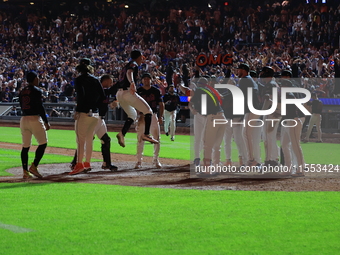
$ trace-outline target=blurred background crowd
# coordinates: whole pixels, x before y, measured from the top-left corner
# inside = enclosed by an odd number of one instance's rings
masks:
[[[233,71],[241,62],[249,64],[250,68],[258,73],[265,66],[272,66],[277,77],[285,69],[290,70],[295,78],[301,78],[301,86],[317,92],[323,97],[337,97],[340,92],[340,87],[334,78],[340,78],[340,55],[339,51],[340,25],[340,3],[335,1],[331,4],[324,1],[317,3],[310,1],[285,1],[281,2],[265,1],[218,1],[212,0],[195,6],[179,1],[157,1],[131,8],[125,4],[116,4],[110,1],[104,2],[76,2],[72,3],[60,2],[58,8],[42,6],[38,4],[2,4],[0,11],[0,66],[1,102],[10,102],[15,100],[21,88],[25,86],[25,73],[35,69],[39,74],[41,88],[44,92],[45,100],[49,102],[74,101],[73,79],[78,75],[74,68],[80,59],[86,57],[91,59],[94,64],[96,76],[111,74],[117,79],[120,71],[125,64],[132,49],[141,49],[147,60],[140,68],[142,72],[148,71],[153,77],[153,83],[160,88],[163,94],[171,83],[177,87],[180,82],[188,86],[195,72],[218,78],[237,78]],[[196,58],[202,54],[216,56],[230,54],[233,60],[231,65],[215,63],[197,67]]]

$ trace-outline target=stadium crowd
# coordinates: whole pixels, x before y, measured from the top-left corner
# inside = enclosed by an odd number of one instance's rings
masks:
[[[215,77],[234,77],[235,67],[242,63],[247,63],[251,69],[259,73],[263,66],[271,66],[277,75],[284,69],[291,70],[294,78],[303,78],[301,85],[317,93],[322,97],[336,97],[340,92],[340,85],[336,85],[335,78],[340,78],[340,55],[339,51],[340,21],[340,5],[336,7],[325,4],[309,4],[293,5],[287,1],[280,3],[252,6],[242,4],[214,5],[205,8],[193,7],[175,7],[167,9],[161,7],[151,10],[144,9],[131,15],[124,7],[113,11],[105,6],[100,7],[83,4],[82,10],[65,11],[54,17],[48,17],[38,11],[22,7],[8,11],[0,11],[0,81],[2,89],[0,102],[10,102],[16,98],[21,88],[25,86],[24,75],[29,71],[34,70],[38,72],[40,80],[39,86],[43,89],[45,100],[52,102],[74,100],[74,79],[77,75],[75,68],[80,58],[86,57],[91,59],[95,66],[95,75],[111,74],[117,79],[122,68],[128,59],[129,52],[134,49],[140,49],[146,58],[141,71],[147,71],[154,77],[153,82],[161,89],[163,96],[170,83],[176,86],[182,81],[186,86],[197,69],[196,60],[198,55],[203,54],[216,56],[220,54],[232,54],[233,65],[215,64],[201,66],[200,73]]]

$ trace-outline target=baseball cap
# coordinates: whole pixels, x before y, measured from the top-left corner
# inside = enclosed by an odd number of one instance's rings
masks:
[[[287,76],[292,77],[292,72],[288,70],[284,70],[281,72],[281,76]]]
[[[151,76],[150,73],[145,73],[142,75],[142,79],[146,77],[150,78],[151,80]]]
[[[256,71],[252,70],[250,72],[250,76],[254,78],[258,78],[256,77],[258,76]]]
[[[242,63],[237,67],[237,69],[241,69],[247,71],[245,72],[249,72],[250,69],[248,64]]]
[[[80,60],[80,64],[91,65],[91,60],[88,58],[84,58]]]
[[[293,87],[293,85],[291,81],[286,79],[282,79],[281,82],[281,87]]]
[[[38,76],[36,72],[33,71],[29,72],[26,76],[27,82],[29,83],[33,82],[36,77]]]
[[[261,73],[262,71],[261,77],[273,77],[274,75],[274,71],[271,67],[267,66],[266,66],[262,68]]]

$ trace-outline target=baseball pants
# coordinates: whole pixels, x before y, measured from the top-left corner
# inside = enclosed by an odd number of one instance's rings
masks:
[[[138,120],[138,122],[136,126],[137,136],[137,161],[142,163],[142,159],[145,141],[143,141],[141,137],[144,133],[145,128],[144,115],[141,115]],[[152,115],[150,130],[151,135],[157,140],[160,141],[160,128],[157,115],[158,114],[154,113]],[[160,143],[156,144],[154,144],[154,150],[153,157],[154,155],[154,160],[158,159],[159,155],[160,147]]]
[[[231,154],[232,148],[231,143],[232,145],[233,129],[231,123],[231,119],[227,119],[228,122],[225,127],[225,131],[223,139],[224,140],[224,144],[225,154],[226,160],[231,160]]]
[[[260,150],[260,144],[259,137],[255,138],[260,132],[261,134],[261,126],[259,126],[260,123],[258,122],[259,116],[256,115],[252,113],[246,113],[244,117],[245,123],[245,124],[242,129],[242,134],[244,138],[245,145],[247,153],[247,156],[248,160],[254,160],[255,158],[255,151],[259,152]],[[257,158],[259,157],[259,153],[257,153]],[[262,161],[256,161],[259,163]],[[255,121],[250,121],[253,120]]]
[[[237,146],[239,154],[239,157],[241,157],[244,163],[248,161],[246,147],[242,132],[243,130],[243,125],[241,124],[234,124],[237,123],[241,123],[244,121],[239,119],[241,118],[233,118],[233,130],[234,140]]]
[[[166,110],[164,110],[164,131],[168,133],[169,127],[170,124],[170,136],[173,137],[174,137],[176,128],[176,117],[177,113],[176,110],[170,112]]]
[[[277,144],[277,139],[276,139],[278,127],[279,127],[281,117],[278,118],[273,115],[267,115],[269,116],[264,116],[263,135],[264,144],[266,156],[266,161],[277,161],[279,158],[279,153],[280,149]],[[268,121],[271,119],[275,119],[275,121]]]
[[[220,119],[225,119],[223,112],[222,112],[215,114],[211,114],[206,117],[206,123],[204,131],[204,165],[210,165],[210,160],[212,160],[213,165],[219,165],[220,163],[220,155],[221,145],[225,130],[225,126],[223,125],[215,125],[215,128],[214,125],[214,120],[217,119],[222,120]]]
[[[281,145],[284,156],[285,166],[291,167],[292,166],[297,164],[297,166],[304,166],[304,158],[302,150],[300,144],[300,139],[303,122],[298,118],[293,119],[296,121],[297,125],[294,127],[295,122],[291,120],[287,120],[283,123],[288,126],[290,127],[284,127],[284,125],[281,129]],[[293,162],[296,160],[296,163]]]
[[[93,114],[95,115],[91,116],[90,117],[88,113],[79,113],[78,111],[75,123],[75,129],[77,140],[77,163],[82,163],[83,158],[85,152],[85,162],[89,162],[90,164],[93,148],[93,136],[95,128],[98,122],[98,118],[99,118],[98,114]]]
[[[314,125],[315,123],[316,127],[318,135],[318,141],[321,141],[322,139],[321,122],[322,118],[321,114],[317,114],[313,113],[310,119],[308,129],[306,135],[306,140],[309,141],[309,137],[312,131]]]
[[[197,112],[194,116],[194,148],[195,158],[200,158],[200,155],[203,148],[203,141],[205,124],[206,120],[206,116],[204,116],[198,113]]]
[[[136,93],[132,94],[131,93],[129,89],[127,90],[119,89],[116,95],[120,105],[128,116],[128,118],[130,118],[135,121],[137,117],[137,113],[136,109],[144,114],[152,114],[152,111],[150,107],[145,100]]]
[[[41,117],[37,115],[38,116],[22,116],[20,120],[20,128],[22,136],[22,145],[25,149],[31,146],[32,135],[34,136],[38,143],[38,145],[46,144],[48,140],[47,137],[46,129],[43,121]]]

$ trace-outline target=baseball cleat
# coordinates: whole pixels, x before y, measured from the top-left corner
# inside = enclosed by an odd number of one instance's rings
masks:
[[[169,133],[168,132],[164,133],[167,135],[165,136],[169,136]]]
[[[137,162],[134,168],[134,169],[138,169],[142,168],[141,162]]]
[[[38,169],[34,164],[33,162],[32,164],[28,171],[35,176],[39,178],[43,178],[41,174],[38,172]]]
[[[171,141],[174,141],[175,140],[173,136],[171,137]]]
[[[71,170],[74,170],[74,166],[75,168],[76,163],[71,163],[69,167],[70,167]]]
[[[83,163],[84,167],[84,172],[86,173],[91,171],[92,169],[89,162],[85,162]]]
[[[119,145],[122,147],[125,147],[125,142],[124,135],[121,133],[123,132],[119,132],[116,137],[117,137]]]
[[[154,163],[155,167],[159,169],[163,167],[162,166],[158,159],[155,159],[153,163]]]
[[[84,171],[85,170],[84,165],[83,163],[77,163],[75,166],[73,171],[69,173],[69,175],[73,175],[78,174]]]
[[[151,142],[149,143],[157,144],[160,142],[156,140],[152,137],[153,136],[143,134],[141,138],[143,139],[141,140],[147,141]]]
[[[118,169],[118,167],[114,165],[105,166],[107,165],[104,166],[103,164],[101,168],[104,169],[108,169],[113,172],[117,171]]]
[[[23,170],[23,179],[28,180],[28,179],[32,179],[33,177],[33,175],[27,170]]]
[[[322,140],[318,140],[318,141],[315,142],[317,143],[323,143],[323,141]]]

